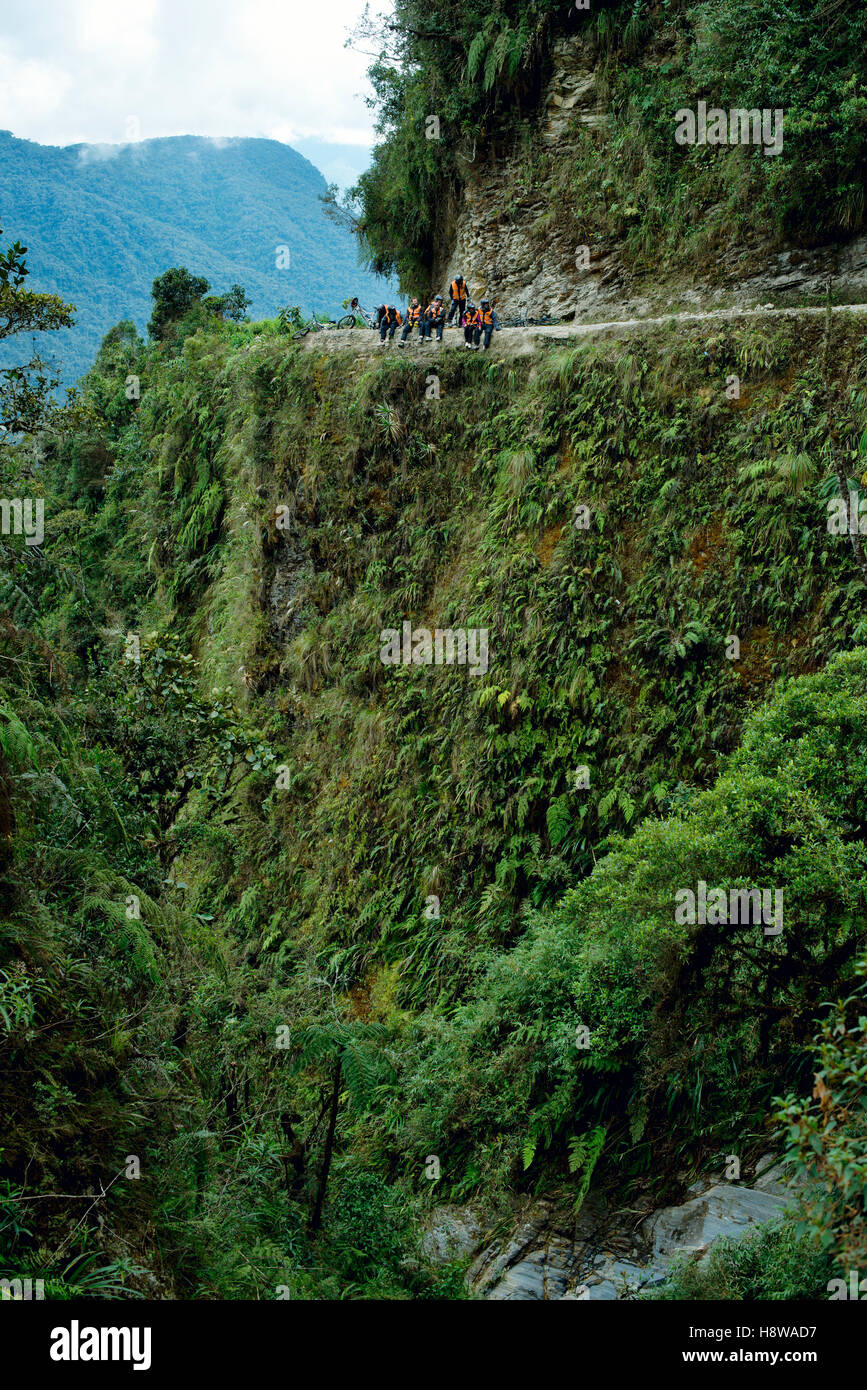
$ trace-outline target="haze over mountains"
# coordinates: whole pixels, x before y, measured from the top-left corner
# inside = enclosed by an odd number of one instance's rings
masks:
[[[65,384],[73,381],[90,366],[103,334],[119,320],[131,317],[143,332],[151,310],[150,291],[154,277],[171,266],[182,265],[210,281],[212,293],[222,293],[237,281],[248,291],[251,318],[271,317],[282,304],[298,304],[303,310],[335,313],[349,293],[358,293],[368,303],[385,293],[384,282],[360,268],[354,237],[327,217],[318,196],[326,190],[326,179],[309,161],[285,143],[266,139],[242,138],[220,141],[194,136],[169,137],[120,146],[45,146],[18,138],[0,131],[0,222],[6,243],[20,239],[28,248],[29,288],[58,294],[77,305],[77,327],[37,339],[40,353],[58,364]],[[4,344],[3,366],[29,355],[30,343]]]

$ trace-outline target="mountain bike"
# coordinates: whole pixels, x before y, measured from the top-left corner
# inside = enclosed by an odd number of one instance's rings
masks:
[[[366,309],[361,305],[357,297],[350,300],[350,308],[352,312],[348,313],[338,320],[337,328],[348,328],[357,326],[359,317],[367,327],[377,329],[376,313]]]
[[[296,308],[287,306],[279,311],[278,321],[282,330],[288,332],[294,329],[291,333],[292,339],[296,340],[304,337],[311,333],[331,329],[335,329],[339,326],[334,320],[318,318],[315,313],[307,323],[301,318]]]
[[[320,320],[315,315],[306,324],[302,324],[292,335],[293,340],[301,339],[310,333],[314,333],[325,330],[336,329],[339,325],[333,320]]]

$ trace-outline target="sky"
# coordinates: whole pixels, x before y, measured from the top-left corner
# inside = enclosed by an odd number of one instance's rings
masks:
[[[363,100],[370,89],[364,72],[371,58],[343,47],[363,8],[364,0],[141,0],[24,0],[0,13],[0,128],[42,144],[123,143],[167,135],[264,136],[291,144],[322,170],[329,182],[347,186],[367,166],[373,141],[372,114]]]

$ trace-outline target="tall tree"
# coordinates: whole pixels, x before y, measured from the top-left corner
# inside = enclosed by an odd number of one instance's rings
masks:
[[[161,339],[170,324],[183,317],[200,302],[211,286],[205,277],[192,275],[185,267],[172,267],[154,280],[152,288],[154,307],[147,329],[152,338]]]
[[[27,247],[17,241],[4,250],[0,249],[0,340],[22,333],[52,331],[74,324],[75,306],[64,302],[58,295],[35,292],[23,287],[29,273],[26,261]],[[35,353],[25,365],[0,370],[0,424],[6,432],[31,433],[46,422],[53,410],[52,394],[58,383],[41,357]]]
[[[309,1223],[311,1231],[319,1230],[333,1154],[341,1092],[345,1088],[354,1107],[360,1110],[369,1098],[384,1060],[382,1053],[375,1047],[388,1036],[388,1030],[383,1024],[346,1021],[336,1018],[326,1023],[310,1025],[303,1030],[298,1040],[299,1051],[294,1063],[297,1069],[331,1063],[330,1096],[328,1106],[328,1125],[314,1207]]]

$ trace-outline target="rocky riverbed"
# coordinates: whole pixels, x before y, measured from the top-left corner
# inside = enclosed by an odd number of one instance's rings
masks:
[[[437,1261],[472,1259],[466,1275],[467,1288],[476,1297],[497,1301],[526,1300],[616,1301],[634,1299],[642,1290],[663,1283],[678,1255],[703,1259],[719,1237],[741,1238],[782,1215],[795,1199],[778,1158],[769,1153],[759,1160],[750,1183],[704,1178],[692,1184],[683,1203],[648,1210],[616,1211],[599,1195],[590,1194],[577,1215],[554,1200],[534,1200],[512,1219],[493,1224],[481,1211],[470,1206],[443,1206],[432,1212],[423,1241],[427,1253]]]

